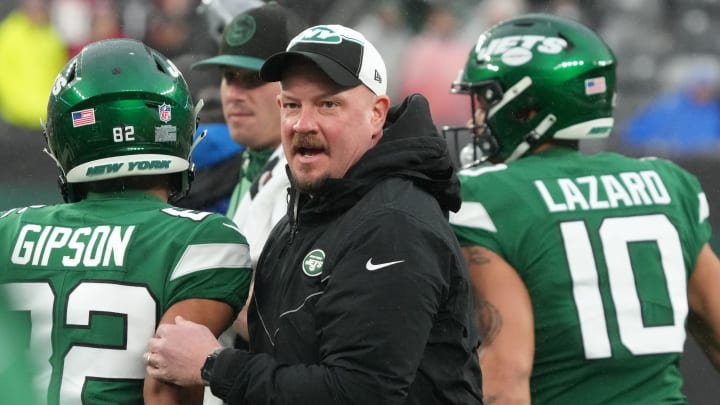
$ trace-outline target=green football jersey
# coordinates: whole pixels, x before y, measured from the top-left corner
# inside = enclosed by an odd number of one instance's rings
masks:
[[[32,363],[26,349],[27,343],[22,341],[16,331],[19,327],[15,312],[9,312],[9,305],[4,290],[0,289],[0,391],[3,404],[39,405],[36,391],[32,384]]]
[[[682,381],[678,365],[685,340],[685,322],[688,311],[687,284],[701,248],[710,239],[709,210],[705,196],[696,178],[672,163],[658,159],[631,159],[611,152],[588,156],[567,148],[556,148],[506,164],[467,169],[460,172],[463,200],[462,209],[449,218],[462,246],[481,245],[497,253],[516,269],[529,292],[534,313],[535,353],[531,382],[532,404],[684,404],[685,399],[680,390]]]
[[[35,384],[47,399],[47,404],[143,404],[144,361],[142,357],[163,313],[178,301],[196,298],[223,301],[237,311],[245,304],[251,277],[251,264],[246,241],[232,221],[222,215],[176,208],[149,194],[137,191],[127,191],[122,193],[92,194],[85,200],[76,203],[13,209],[0,214],[0,275],[15,311],[22,311],[24,323],[17,333],[23,336],[35,358]]]

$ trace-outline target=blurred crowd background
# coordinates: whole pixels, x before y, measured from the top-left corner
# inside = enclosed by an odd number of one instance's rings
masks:
[[[716,154],[720,149],[720,112],[718,90],[720,82],[720,26],[715,23],[720,15],[720,0],[451,0],[278,0],[305,17],[309,24],[329,22],[355,27],[377,45],[388,65],[390,97],[396,101],[416,91],[428,96],[435,121],[439,126],[464,124],[470,116],[467,97],[449,94],[449,85],[455,79],[479,33],[504,18],[526,12],[548,12],[578,19],[598,31],[614,50],[619,60],[618,97],[615,134],[609,139],[584,143],[586,151],[615,150],[635,156],[652,155],[672,158],[701,177],[711,200],[720,203],[720,190],[715,197],[711,174]],[[41,153],[43,142],[40,127],[50,86],[60,68],[87,43],[104,38],[129,37],[139,39],[174,60],[195,90],[216,87],[220,79],[209,72],[190,72],[189,64],[217,53],[217,41],[227,20],[245,9],[262,4],[262,0],[3,0],[0,4],[0,57],[3,63],[0,78],[0,153],[11,169],[0,174],[0,209],[37,202],[57,201],[51,179],[55,169],[52,161]],[[212,102],[212,90],[202,96]]]
[[[607,41],[618,57],[618,93],[615,130],[610,139],[587,142],[581,146],[588,152],[611,150],[634,156],[667,156],[699,177],[708,195],[716,235],[713,244],[718,252],[720,236],[720,190],[715,179],[720,170],[720,23],[720,0],[285,0],[277,0],[305,17],[309,24],[338,23],[356,28],[377,45],[388,66],[390,98],[394,101],[417,91],[429,98],[436,125],[462,125],[469,119],[470,107],[466,97],[449,94],[449,86],[458,73],[479,33],[502,19],[525,12],[547,12],[577,19],[591,26]],[[55,183],[57,170],[53,161],[41,151],[45,145],[40,126],[51,84],[60,68],[87,43],[100,39],[126,37],[139,39],[171,58],[185,74],[194,92],[213,104],[220,78],[210,72],[194,73],[188,68],[193,62],[215,54],[224,23],[242,10],[262,4],[261,0],[1,0],[0,9],[0,159],[5,169],[0,172],[0,211],[18,206],[61,202]],[[716,372],[691,349],[684,366],[688,395],[692,403],[716,403],[720,395]]]

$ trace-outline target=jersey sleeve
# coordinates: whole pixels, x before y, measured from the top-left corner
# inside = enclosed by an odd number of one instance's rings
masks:
[[[180,301],[192,298],[198,298],[218,300],[227,303],[237,312],[243,306],[247,298],[251,276],[251,263],[247,241],[230,219],[219,214],[213,214],[208,217],[188,235],[186,243],[178,249],[175,264],[167,279],[167,308]]]
[[[450,213],[449,221],[461,246],[483,246],[503,256],[502,249],[498,236],[498,225],[490,213],[497,211],[492,199],[487,199],[493,194],[482,188],[482,184],[488,184],[475,177],[484,173],[477,173],[465,171],[460,173],[459,178],[461,183],[462,197],[462,204],[460,210],[455,213]],[[503,205],[512,206],[506,203],[500,205],[501,210]]]
[[[686,247],[685,251],[690,256],[686,258],[686,262],[690,264],[690,272],[694,269],[697,256],[704,245],[709,242],[712,232],[711,226],[709,221],[710,209],[707,198],[698,179],[694,175],[671,162],[664,160],[657,160],[658,164],[665,166],[671,177],[676,183],[672,184],[676,194],[675,198],[679,199],[681,211],[685,217],[683,223],[687,223],[687,226],[679,230],[682,238]]]

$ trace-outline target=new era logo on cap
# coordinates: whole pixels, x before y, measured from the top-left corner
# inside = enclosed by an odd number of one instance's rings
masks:
[[[377,95],[384,95],[386,91],[386,69],[384,61],[377,50],[361,33],[340,25],[319,25],[306,29],[291,40],[285,52],[278,53],[269,58],[261,69],[260,76],[267,81],[280,81],[283,70],[287,67],[287,56],[296,55],[303,56],[315,62],[332,80],[341,85],[350,87],[363,84]]]

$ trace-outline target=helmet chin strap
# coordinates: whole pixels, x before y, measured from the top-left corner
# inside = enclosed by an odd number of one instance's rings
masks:
[[[506,162],[511,162],[521,157],[537,144],[541,138],[557,120],[556,116],[552,114],[548,114],[536,127],[525,136],[523,141],[519,144],[505,161]]]

